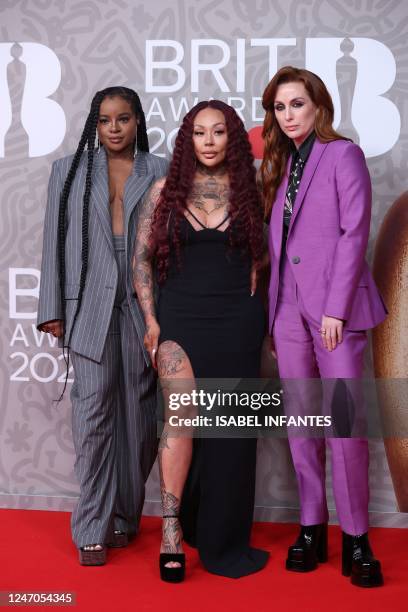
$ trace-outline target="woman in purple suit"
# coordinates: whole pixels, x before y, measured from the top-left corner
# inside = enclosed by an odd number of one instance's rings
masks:
[[[367,331],[385,319],[386,312],[365,260],[370,225],[371,199],[370,179],[362,150],[332,128],[334,110],[330,95],[321,79],[312,72],[288,66],[279,70],[265,90],[262,102],[266,113],[263,132],[265,150],[261,173],[267,215],[270,219],[269,245],[271,261],[271,276],[269,294],[269,323],[281,379],[292,379],[293,388],[317,378],[344,381],[346,386],[362,377]],[[333,489],[339,521],[343,532],[342,572],[358,586],[379,586],[383,583],[380,564],[374,557],[368,539],[368,442],[362,437],[331,437],[326,440],[331,448]],[[301,529],[295,544],[288,550],[287,569],[306,572],[315,569],[318,563],[327,560],[327,528],[328,514],[325,490],[325,439],[313,437],[288,437],[298,481],[301,509]]]

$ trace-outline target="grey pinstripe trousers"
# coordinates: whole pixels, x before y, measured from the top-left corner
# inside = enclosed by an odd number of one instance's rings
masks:
[[[115,304],[101,362],[96,362],[72,351],[75,380],[71,393],[72,407],[73,435],[76,454],[75,472],[80,484],[80,497],[71,519],[73,539],[78,548],[89,544],[110,542],[114,528],[133,535],[137,532],[143,506],[145,484],[156,456],[157,448],[156,421],[156,389],[154,373],[146,365],[140,344],[128,305],[126,291],[126,257],[123,237],[114,237],[115,252],[119,276]]]

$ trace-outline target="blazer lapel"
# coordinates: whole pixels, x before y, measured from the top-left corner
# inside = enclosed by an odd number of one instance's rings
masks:
[[[285,173],[281,183],[277,191],[275,200],[272,211],[272,215],[277,222],[271,220],[271,224],[274,240],[276,247],[276,252],[280,252],[282,243],[283,227],[283,217],[284,205],[288,183],[292,156],[289,156],[286,167]]]
[[[91,195],[91,200],[94,204],[109,245],[113,252],[112,224],[109,202],[109,195],[108,174],[106,153],[103,147],[101,147],[100,151],[95,154],[93,177]]]
[[[137,154],[134,162],[133,171],[126,181],[124,192],[124,214],[125,234],[127,234],[130,218],[134,209],[142,197],[149,187],[154,177],[154,173],[149,173],[147,162],[147,155],[142,151]]]
[[[91,196],[91,200],[95,206],[99,219],[108,242],[113,251],[112,225],[111,214],[109,203],[109,189],[108,170],[106,152],[102,146],[99,153],[95,153]],[[135,159],[132,173],[128,178],[125,185],[124,194],[124,230],[126,238],[130,217],[135,207],[148,188],[154,177],[153,173],[148,173],[147,160],[147,155],[143,152],[139,152]]]
[[[289,227],[288,236],[302,205],[309,186],[320,161],[322,155],[328,143],[321,143],[316,137],[316,139],[309,157],[306,163],[300,183],[299,190],[296,197],[294,208],[291,218]]]

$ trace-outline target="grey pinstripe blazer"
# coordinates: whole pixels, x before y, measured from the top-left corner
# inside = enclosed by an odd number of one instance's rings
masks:
[[[72,335],[70,346],[76,352],[98,362],[101,360],[114,304],[118,278],[118,273],[113,248],[109,194],[107,161],[105,152],[102,147],[94,159],[89,218],[89,256],[87,276],[81,307]],[[58,160],[53,163],[48,189],[48,199],[45,220],[39,303],[37,319],[38,326],[50,320],[62,318],[59,284],[57,241],[58,214],[60,194],[73,158],[69,156]],[[145,152],[139,152],[136,156],[132,175],[127,179],[124,195],[124,226],[127,260],[127,289],[128,301],[137,333],[144,351],[146,362],[151,363],[143,346],[145,326],[143,314],[138,304],[133,287],[131,262],[133,254],[139,203],[153,181],[165,175],[169,166],[166,160]],[[67,209],[66,246],[66,281],[65,285],[66,305],[66,338],[70,332],[78,294],[81,265],[81,225],[87,161],[86,151],[82,157],[72,185]]]

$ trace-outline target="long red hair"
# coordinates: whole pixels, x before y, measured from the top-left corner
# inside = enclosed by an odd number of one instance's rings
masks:
[[[151,249],[156,261],[158,282],[162,284],[167,276],[171,251],[175,250],[176,260],[180,263],[180,222],[184,216],[196,169],[196,159],[193,142],[194,119],[199,112],[208,107],[221,111],[224,115],[228,137],[225,161],[229,178],[230,199],[229,208],[231,230],[230,235],[230,243],[248,252],[254,264],[260,264],[263,248],[263,221],[262,208],[256,184],[256,172],[249,139],[243,123],[233,108],[220,100],[201,101],[189,111],[184,118],[175,141],[174,152],[167,177],[153,216],[151,234]],[[169,233],[169,224],[170,214],[172,231]]]
[[[341,139],[349,140],[336,132],[332,126],[334,115],[334,107],[332,99],[324,83],[319,76],[310,71],[290,66],[285,66],[278,71],[267,86],[262,96],[262,105],[266,112],[263,128],[262,136],[264,140],[264,155],[260,169],[262,181],[265,211],[265,218],[269,217],[275,198],[277,190],[283,178],[290,153],[290,138],[283,133],[275,117],[274,104],[278,87],[283,83],[302,82],[310,98],[317,108],[314,128],[318,139],[324,143]]]

